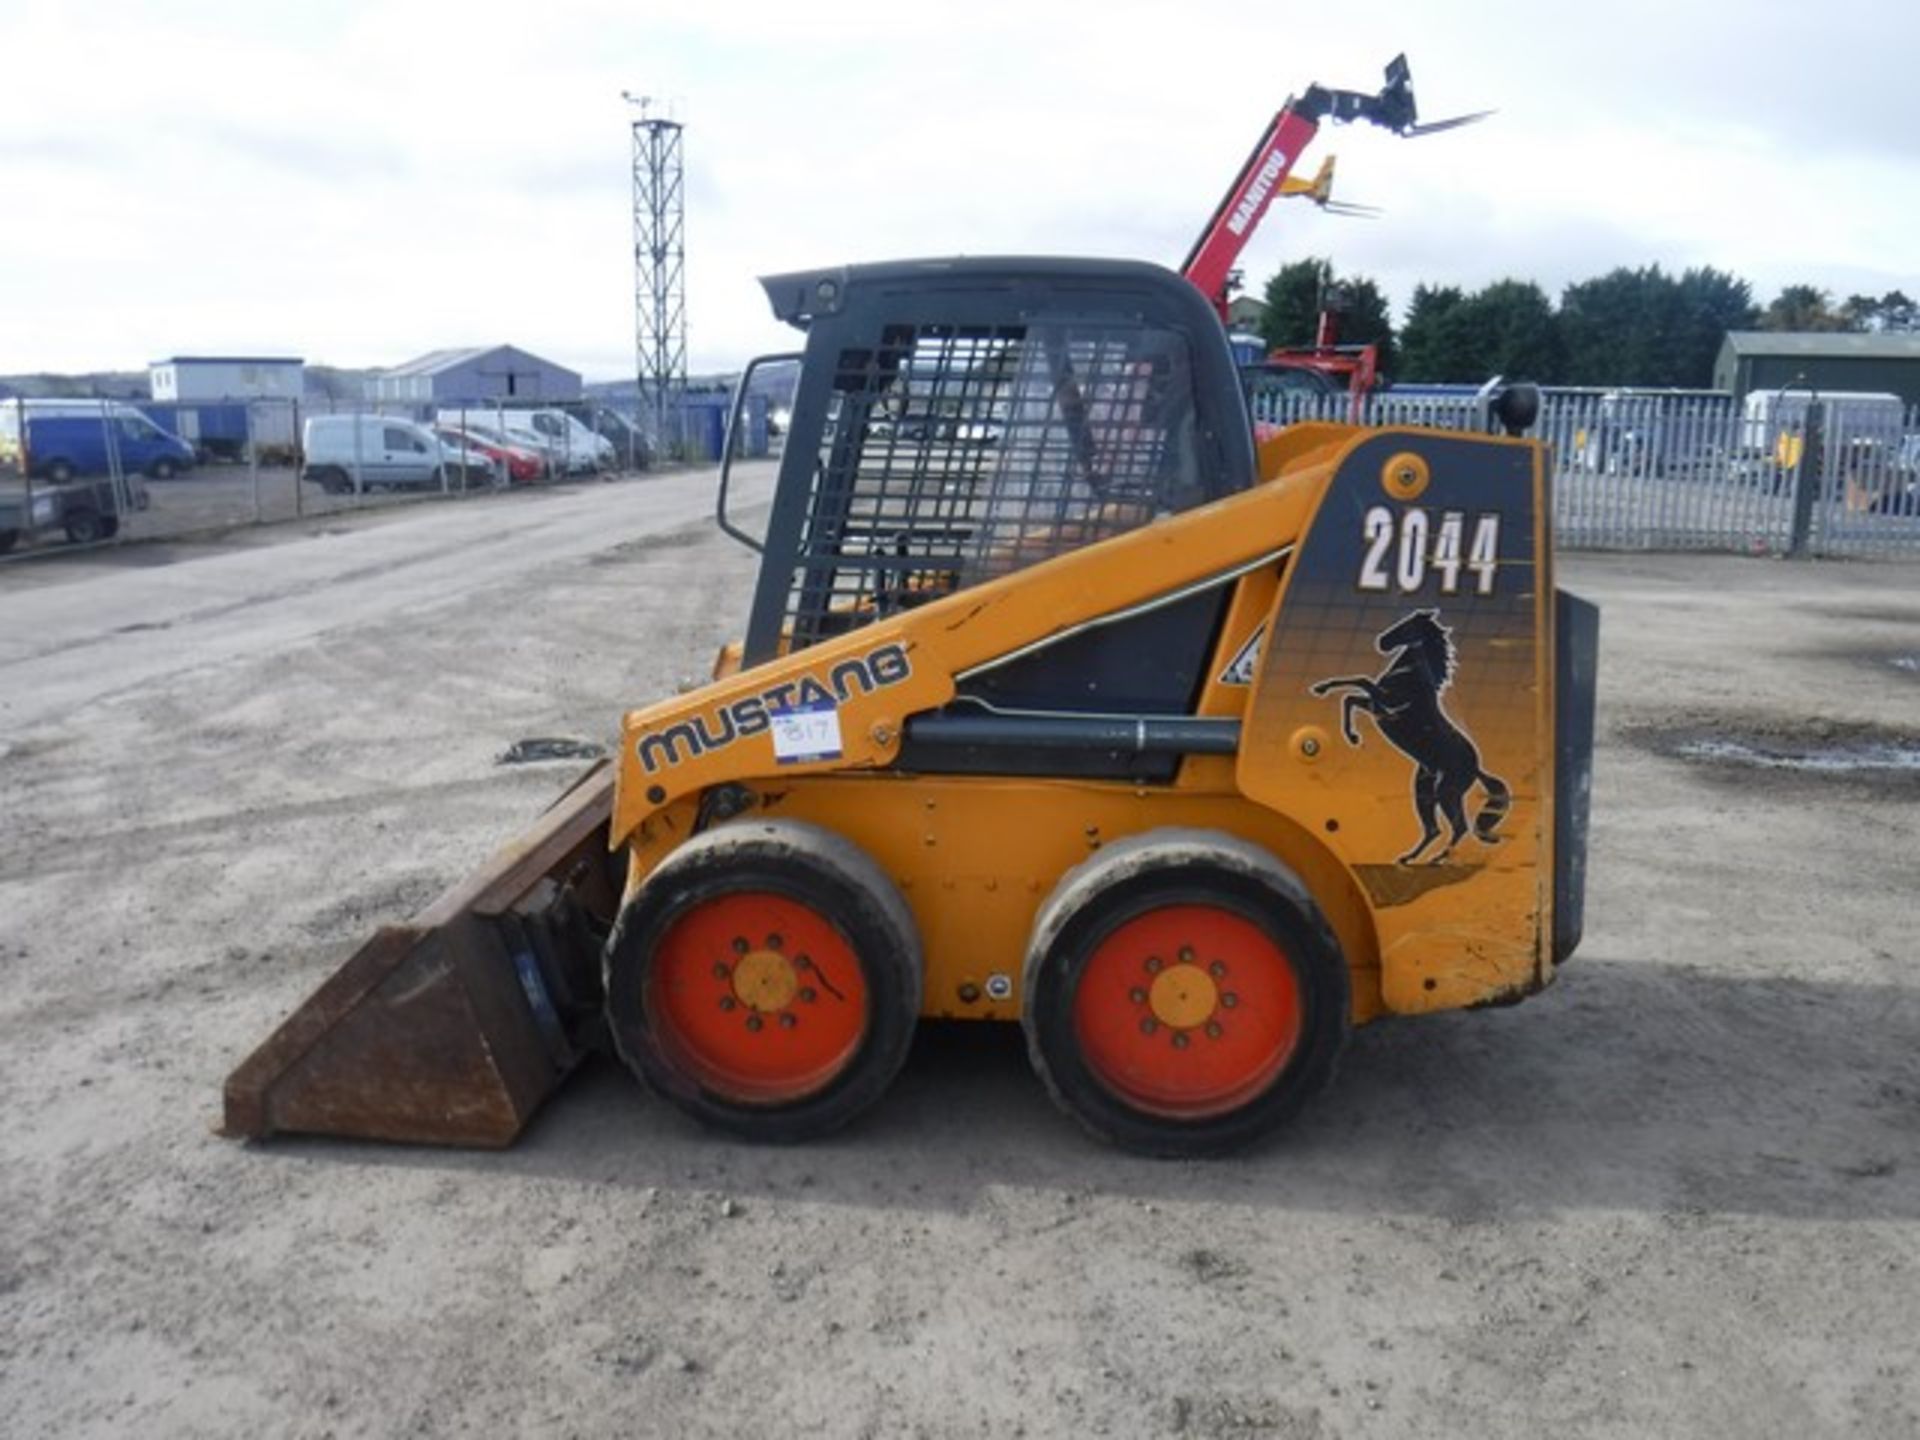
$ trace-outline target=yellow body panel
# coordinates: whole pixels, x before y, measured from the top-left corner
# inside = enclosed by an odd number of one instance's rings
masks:
[[[1521,763],[1507,772],[1513,807],[1499,846],[1486,848],[1473,865],[1401,866],[1383,861],[1405,805],[1404,763],[1384,747],[1343,745],[1325,700],[1313,698],[1298,682],[1301,671],[1315,669],[1310,655],[1263,669],[1247,716],[1237,768],[1239,788],[1250,798],[1286,810],[1316,832],[1369,894],[1381,964],[1384,1008],[1403,1014],[1459,1008],[1537,989],[1551,978],[1551,842],[1553,815],[1551,646],[1541,640],[1552,633],[1551,539],[1547,506],[1536,503],[1530,511],[1537,571],[1517,577],[1530,618],[1522,633],[1490,641],[1490,648],[1527,649],[1519,682],[1478,697],[1483,713],[1462,716],[1477,735],[1503,730],[1517,739],[1504,749]],[[1378,497],[1403,505],[1423,498],[1431,467],[1419,461],[1417,483],[1410,485],[1405,457],[1396,455],[1381,469]],[[1476,436],[1475,446],[1514,448],[1530,457],[1531,487],[1537,497],[1544,489],[1544,455],[1535,442]],[[1298,575],[1292,570],[1282,578],[1269,624],[1277,632]]]
[[[1020,971],[1035,913],[1062,875],[1106,842],[1168,825],[1222,830],[1262,845],[1298,873],[1327,915],[1352,969],[1353,1019],[1482,1003],[1535,989],[1549,977],[1552,887],[1551,581],[1540,447],[1531,442],[1330,425],[1293,426],[1260,447],[1262,482],[1245,492],[863,626],[831,640],[741,671],[737,649],[722,652],[712,685],[625,716],[611,838],[629,849],[629,894],[693,831],[700,794],[723,783],[746,817],[788,818],[821,824],[862,846],[901,887],[921,931],[926,956],[925,1015],[1012,1019],[1020,1014]],[[1298,575],[1294,558],[1330,494],[1342,495],[1341,525],[1362,502],[1398,514],[1422,500],[1429,462],[1401,448],[1356,481],[1356,452],[1385,436],[1432,453],[1437,492],[1477,457],[1499,459],[1516,477],[1539,564],[1507,576],[1511,633],[1468,636],[1462,664],[1502,679],[1449,698],[1450,717],[1484,740],[1512,795],[1501,836],[1444,865],[1394,865],[1407,825],[1408,763],[1370,730],[1359,745],[1341,742],[1338,702],[1309,690],[1330,664],[1312,644],[1264,644],[1294,625]],[[967,671],[1046,644],[1078,627],[1211,583],[1232,587],[1196,714],[1242,720],[1239,755],[1185,757],[1171,784],[908,774],[891,768],[908,717],[947,704]],[[768,717],[809,694],[830,706],[835,757],[782,759]],[[1350,624],[1341,642],[1351,656],[1359,643]]]

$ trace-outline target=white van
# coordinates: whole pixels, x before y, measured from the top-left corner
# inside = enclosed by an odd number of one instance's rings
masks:
[[[305,421],[302,477],[333,493],[442,485],[447,456],[440,440],[427,428],[408,419],[369,414],[312,416]]]
[[[1798,385],[1787,389],[1750,392],[1744,399],[1742,417],[1742,445],[1748,452],[1771,457],[1787,468],[1796,465],[1809,411],[1817,402],[1831,453],[1864,448],[1898,450],[1904,433],[1905,408],[1899,396],[1883,392],[1812,391]]]

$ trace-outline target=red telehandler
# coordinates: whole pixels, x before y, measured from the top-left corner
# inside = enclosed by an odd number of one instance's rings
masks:
[[[1226,324],[1230,295],[1241,279],[1235,263],[1273,202],[1281,195],[1291,171],[1326,119],[1337,123],[1370,122],[1404,137],[1417,137],[1457,128],[1487,117],[1489,110],[1424,124],[1419,122],[1405,54],[1396,57],[1385,69],[1386,84],[1376,95],[1314,86],[1283,105],[1247,159],[1181,266],[1181,273],[1200,290]],[[1344,386],[1352,399],[1356,422],[1361,402],[1377,381],[1377,347],[1338,344],[1338,297],[1324,297],[1314,346],[1276,349],[1268,356],[1268,366],[1316,372]]]

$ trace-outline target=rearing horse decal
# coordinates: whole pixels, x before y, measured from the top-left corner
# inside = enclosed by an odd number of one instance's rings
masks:
[[[1487,845],[1500,843],[1496,832],[1511,807],[1509,785],[1483,768],[1476,745],[1445,711],[1440,699],[1453,680],[1456,658],[1450,630],[1440,623],[1438,609],[1413,611],[1376,637],[1376,649],[1393,657],[1380,675],[1328,678],[1313,685],[1310,693],[1322,697],[1342,689],[1341,728],[1348,745],[1361,745],[1355,725],[1356,712],[1370,715],[1383,738],[1414,762],[1413,801],[1423,832],[1419,842],[1397,859],[1401,865],[1413,865],[1440,836],[1443,816],[1451,830],[1445,845],[1428,863],[1443,863],[1471,828],[1474,838]],[[1478,783],[1487,798],[1469,826],[1465,805],[1467,794]]]

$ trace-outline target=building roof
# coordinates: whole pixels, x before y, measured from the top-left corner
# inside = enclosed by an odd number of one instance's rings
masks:
[[[216,364],[253,364],[304,365],[304,360],[300,357],[268,356],[192,356],[178,355],[152,361],[149,365]]]
[[[1920,333],[1784,332],[1760,331],[1729,331],[1725,344],[1738,356],[1773,356],[1872,359],[1920,359]]]
[[[495,351],[511,347],[501,345],[434,350],[402,364],[385,369],[380,374],[387,377],[438,374],[471,362]]]
[[[538,365],[570,374],[574,373],[567,367],[507,344],[434,350],[405,363],[377,372],[381,378],[438,375],[501,353],[512,352]]]

